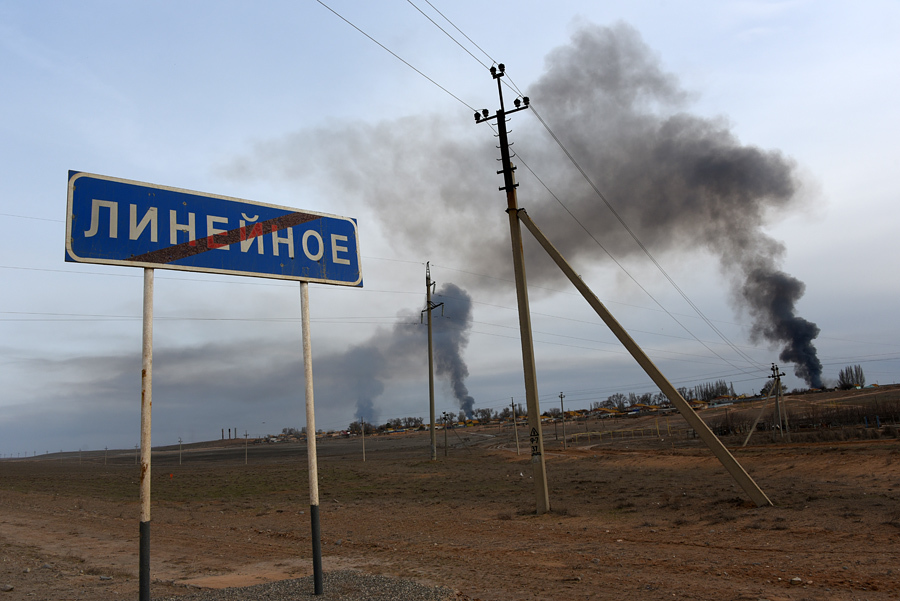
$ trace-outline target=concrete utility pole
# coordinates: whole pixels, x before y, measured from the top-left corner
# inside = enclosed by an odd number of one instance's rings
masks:
[[[431,459],[433,461],[437,460],[436,445],[435,408],[434,399],[433,345],[432,340],[432,310],[443,305],[444,303],[434,304],[431,299],[433,284],[430,277],[430,262],[426,262],[426,307],[421,313],[427,313],[428,366],[429,374],[429,393],[430,427]]]
[[[523,210],[518,212],[518,217],[579,292],[642,368],[679,411],[684,418],[732,476],[758,506],[772,506],[770,500],[707,425],[692,408],[600,301],[583,280],[540,230],[527,213]]]
[[[514,167],[511,161],[506,125],[506,116],[529,107],[528,97],[514,100],[515,108],[507,112],[504,105],[501,79],[505,74],[505,66],[501,64],[490,69],[492,76],[497,82],[500,103],[500,107],[492,117],[487,109],[475,114],[476,124],[496,120],[500,144],[502,171],[504,186],[499,190],[505,190],[508,204],[507,211],[509,221],[515,277],[523,362],[531,451],[536,500],[536,514],[543,514],[550,511],[542,430],[540,416],[533,343],[521,231],[519,220]]]

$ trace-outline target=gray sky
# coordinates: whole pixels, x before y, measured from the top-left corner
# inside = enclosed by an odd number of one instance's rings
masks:
[[[474,122],[471,108],[497,110],[497,89],[487,70],[493,60],[506,63],[509,80],[537,109],[513,114],[509,126],[518,158],[519,202],[564,252],[598,295],[678,387],[725,378],[740,392],[759,391],[783,347],[759,335],[767,327],[746,295],[757,266],[791,277],[795,315],[820,329],[813,341],[826,385],[848,364],[861,364],[870,383],[895,383],[900,377],[894,232],[898,208],[899,6],[894,2],[635,2],[615,6],[592,2],[361,2],[334,0],[326,4],[442,87],[420,75],[317,2],[217,3],[0,2],[0,221],[6,234],[0,241],[0,450],[4,456],[48,451],[134,447],[139,437],[142,270],[63,262],[67,176],[69,169],[358,218],[365,285],[362,289],[310,286],[318,428],[343,428],[363,412],[373,421],[428,414],[423,309],[426,260],[449,311],[436,320],[466,363],[465,388],[478,408],[524,401],[507,223],[493,131]],[[223,427],[258,435],[304,425],[298,283],[156,270],[153,444],[216,438]],[[615,393],[656,389],[530,240],[526,238],[541,406],[587,407]],[[541,126],[540,115],[707,323],[645,255]],[[450,379],[441,374],[437,386],[437,413],[460,409]],[[416,10],[417,6],[466,47],[475,59]],[[807,386],[786,363],[788,387]]]

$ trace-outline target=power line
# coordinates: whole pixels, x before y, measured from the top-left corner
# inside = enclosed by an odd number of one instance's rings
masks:
[[[474,112],[475,109],[467,103],[455,95],[446,88],[438,83],[381,43],[326,4],[321,0],[317,0],[317,2],[360,33],[396,58],[398,60],[453,98]]]
[[[492,65],[496,65],[499,63],[491,55],[475,42],[450,19],[442,12],[433,5],[429,0],[424,0],[428,5],[467,40],[491,61]],[[484,68],[489,68],[458,40],[443,28],[439,25],[410,0],[406,0],[413,6],[441,31],[458,45],[477,62]],[[517,93],[521,97],[521,92],[510,77],[508,84],[505,79],[501,83]]]
[[[549,188],[544,182],[519,155],[516,155],[520,161],[556,201],[588,235],[633,282],[676,323],[695,340],[704,346],[712,353],[727,363],[736,368],[729,360],[715,352],[704,343],[683,324],[667,309],[620,263],[569,209]],[[746,360],[752,365],[753,363],[745,354],[739,353]],[[729,343],[729,346],[734,346]]]
[[[426,3],[451,25],[462,35],[496,65],[497,61],[492,57],[459,28],[459,27],[443,13],[432,4],[429,0],[425,0]],[[483,64],[480,60],[479,63]]]
[[[682,297],[709,327],[741,357],[753,365],[754,361],[729,340],[706,316],[699,308],[686,294],[650,252],[624,219],[615,209],[571,153],[540,115],[532,103],[529,107],[543,126],[584,179],[638,246]],[[698,338],[678,320],[642,286],[638,284],[641,289],[671,317],[682,328],[700,342]],[[587,228],[563,204],[554,194],[554,196],[558,203],[563,206],[573,219],[587,232]],[[608,255],[612,256],[589,231],[590,236]],[[616,261],[617,265],[637,283],[631,275]],[[707,349],[718,356],[712,349]],[[720,356],[724,361],[729,361]],[[529,167],[529,171],[534,173]]]
[[[441,31],[474,59],[486,69],[489,68],[488,65],[485,64],[479,59],[470,51],[462,44],[457,40],[449,33],[439,25],[428,15],[423,11],[415,4],[410,0],[406,1],[418,11]],[[430,2],[427,3],[447,21],[446,17],[438,11],[434,7]],[[452,26],[452,21],[451,24]]]

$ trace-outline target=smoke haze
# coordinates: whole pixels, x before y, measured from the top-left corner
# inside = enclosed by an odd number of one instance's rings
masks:
[[[740,143],[725,121],[687,113],[689,96],[630,25],[619,24],[609,27],[585,25],[573,34],[571,42],[548,53],[545,72],[524,91],[539,113],[646,246],[658,257],[667,251],[710,252],[718,259],[736,309],[754,319],[750,338],[781,346],[781,360],[795,363],[795,372],[813,387],[821,386],[821,367],[812,342],[819,328],[796,315],[795,307],[804,290],[803,283],[779,270],[786,249],[762,230],[773,214],[797,206],[804,190],[795,163],[781,153]],[[394,236],[393,243],[419,255],[444,256],[489,275],[510,279],[509,243],[504,200],[497,188],[502,183],[494,167],[499,154],[493,141],[486,141],[487,127],[461,118],[422,116],[377,124],[352,124],[332,130],[305,130],[257,146],[253,155],[232,163],[228,171],[238,177],[271,175],[316,184],[331,196],[356,199]],[[513,118],[511,136],[516,151],[578,219],[617,258],[642,252],[533,117],[522,111]],[[572,264],[597,264],[605,259],[600,248],[569,219],[560,219],[557,205],[540,194],[541,187],[520,168],[520,201],[542,229]],[[550,262],[527,260],[530,283],[555,284],[562,278]]]

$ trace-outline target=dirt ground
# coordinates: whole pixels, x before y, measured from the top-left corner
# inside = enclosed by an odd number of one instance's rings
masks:
[[[564,451],[552,428],[545,429],[551,513],[537,516],[530,457],[517,454],[512,432],[495,427],[449,433],[447,455],[439,432],[437,462],[430,461],[429,435],[422,433],[367,438],[365,463],[359,439],[322,440],[318,445],[324,570],[353,569],[451,587],[470,600],[670,600],[895,600],[900,598],[900,502],[900,442],[896,439],[758,445],[732,451],[776,506],[755,507],[701,442],[659,436],[574,439]],[[312,571],[307,467],[305,445],[244,445],[240,440],[210,448],[187,446],[180,459],[177,448],[154,454],[152,482],[151,573],[153,598],[184,593],[197,587],[231,587],[309,575]],[[86,599],[105,601],[138,597],[138,473],[133,451],[97,452],[0,461],[0,588],[0,599]]]

